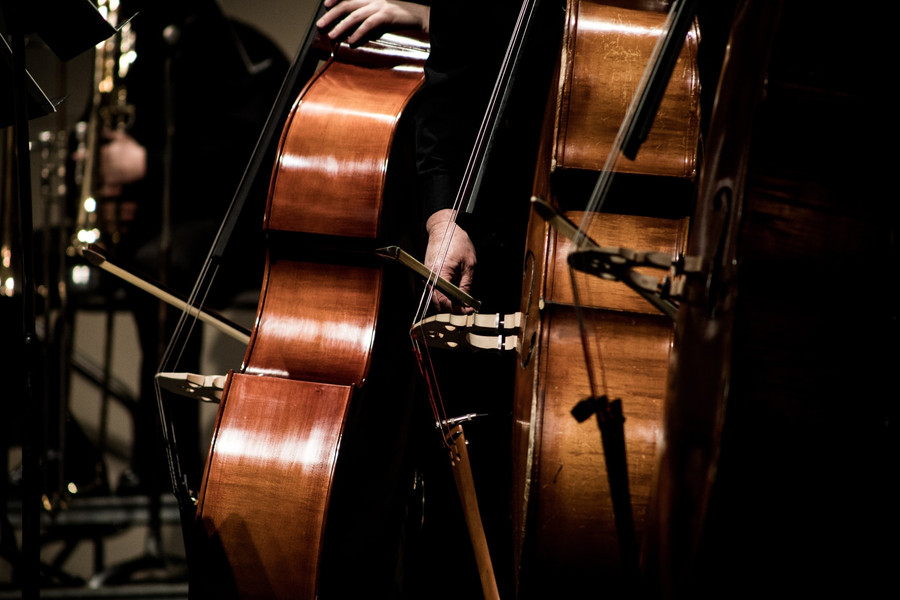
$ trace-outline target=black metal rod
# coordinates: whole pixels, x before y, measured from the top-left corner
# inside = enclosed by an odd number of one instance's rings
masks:
[[[25,38],[22,14],[23,8],[17,0],[6,5],[13,58],[14,136],[15,141],[14,158],[15,163],[14,186],[19,218],[18,236],[21,241],[21,271],[22,327],[20,334],[26,357],[24,376],[23,397],[25,421],[26,426],[22,450],[23,480],[22,526],[22,551],[21,558],[23,599],[39,598],[41,467],[41,455],[43,423],[42,404],[35,396],[33,385],[39,378],[40,354],[36,332],[32,211],[28,116],[26,90]]]

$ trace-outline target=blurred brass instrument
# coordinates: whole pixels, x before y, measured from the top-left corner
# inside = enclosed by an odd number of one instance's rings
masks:
[[[13,177],[14,172],[13,157],[13,137],[11,128],[0,130],[0,297],[11,297],[18,293],[20,284],[20,277],[15,259],[18,251],[15,245],[17,231],[16,227],[18,220],[18,207],[14,196]]]
[[[98,10],[117,31],[115,35],[100,43],[95,48],[92,96],[88,120],[79,122],[75,127],[76,151],[75,155],[74,182],[79,190],[75,228],[72,241],[76,247],[91,243],[115,244],[119,238],[118,209],[110,211],[114,214],[100,216],[101,184],[99,173],[99,153],[104,131],[126,131],[131,125],[134,115],[134,106],[128,103],[126,81],[129,69],[136,57],[134,32],[129,22],[120,23],[120,0],[98,0]]]

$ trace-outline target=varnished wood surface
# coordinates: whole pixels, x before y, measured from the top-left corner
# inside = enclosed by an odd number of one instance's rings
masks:
[[[622,9],[590,1],[569,2],[567,34],[564,47],[557,120],[555,168],[598,170],[603,168],[617,133],[640,82],[666,16],[655,11]],[[634,161],[619,160],[614,169],[621,172],[676,177],[691,177],[695,174],[697,158],[696,141],[700,127],[699,82],[696,67],[699,33],[695,26],[687,38],[649,135]],[[611,65],[607,68],[597,68],[601,64]]]
[[[335,59],[312,81],[295,104],[286,126],[292,134],[283,138],[276,172],[270,190],[270,196],[279,201],[268,205],[266,228],[277,230],[374,239],[380,231],[384,188],[390,154],[400,116],[422,81],[422,64],[427,53],[415,51],[397,56],[387,55],[377,68]],[[290,128],[295,121],[303,125]]]
[[[577,402],[591,395],[577,321],[570,307],[552,307],[545,318],[544,349],[538,369],[538,378],[543,384],[543,393],[535,400],[540,415],[533,486],[540,494],[532,527],[535,558],[542,567],[557,576],[563,589],[576,590],[602,573],[614,574],[622,570],[606,465],[598,425],[594,418],[579,424],[570,413]],[[647,508],[654,480],[655,465],[672,332],[672,325],[667,318],[605,311],[591,311],[588,334],[594,342],[594,350],[602,355],[602,366],[593,365],[595,377],[605,376],[611,398],[622,399],[630,491],[637,537],[641,538],[645,527]]]
[[[202,550],[204,586],[217,598],[313,599],[323,597],[341,598],[364,588],[377,595],[393,585],[403,513],[397,506],[409,492],[400,483],[410,398],[411,362],[396,357],[398,341],[407,349],[409,341],[392,307],[408,287],[386,285],[384,269],[372,252],[384,233],[386,207],[403,203],[396,181],[410,164],[394,159],[411,155],[397,141],[404,109],[422,82],[427,46],[378,43],[357,51],[341,46],[303,90],[284,128],[270,190],[265,225],[269,237],[266,270],[256,321],[240,373],[232,373],[223,394],[197,510],[198,545]],[[379,443],[391,460],[369,451],[382,431],[388,439]],[[345,561],[357,563],[349,572],[359,576],[344,576]],[[391,222],[393,234],[403,224]],[[380,417],[379,429],[370,427]]]
[[[674,257],[683,252],[687,241],[688,219],[670,219],[612,214],[600,214],[591,219],[587,231],[589,237],[601,246],[629,248],[634,250],[662,252]],[[662,314],[635,291],[620,281],[607,280],[587,273],[575,272],[574,284],[580,295],[580,302],[609,309],[652,314]],[[574,304],[573,282],[566,260],[572,248],[571,241],[550,230],[548,246],[551,253],[545,302],[568,304]],[[660,278],[666,275],[666,271],[639,266],[638,271],[652,277]],[[573,211],[565,214],[575,224],[580,223],[583,213]]]
[[[514,524],[518,537],[517,548],[522,599],[552,591],[579,593],[602,573],[621,586],[622,566],[601,436],[595,419],[579,424],[570,412],[577,402],[595,393],[621,399],[624,414],[628,478],[637,540],[643,535],[655,474],[673,323],[622,283],[590,281],[582,310],[593,361],[587,366],[567,268],[559,264],[556,235],[544,235],[542,227],[532,227],[529,260],[540,264],[530,309],[523,298],[523,308],[528,310],[523,336],[522,363],[517,375],[513,438],[515,467],[514,488]],[[684,243],[683,222],[662,220],[664,235],[652,227],[642,228],[645,219],[627,216],[608,220],[598,218],[595,233],[607,239],[621,239],[643,244],[654,238],[658,248],[674,248]],[[588,368],[597,382],[605,382],[606,388],[590,390]],[[608,237],[601,223],[612,223]]]
[[[514,407],[513,451],[514,459],[513,500],[514,549],[519,600],[550,597],[623,597],[637,592],[630,577],[636,564],[623,564],[621,551],[631,537],[639,546],[650,528],[648,514],[656,479],[657,457],[674,324],[625,284],[575,272],[576,298],[567,261],[569,240],[553,231],[532,211],[528,228],[521,309],[525,317]],[[542,149],[533,193],[558,208],[580,227],[591,189],[567,185],[573,174],[594,172],[604,166],[659,29],[661,14],[605,7],[593,2],[570,2],[568,27],[560,77],[560,94],[550,100],[544,135],[554,140]],[[612,168],[631,179],[630,197],[620,199],[618,213],[600,212],[587,221],[588,234],[598,245],[677,254],[685,249],[688,232],[687,214],[639,215],[637,208],[648,196],[670,188],[682,194],[696,171],[699,112],[695,30],[676,68],[675,84],[667,89],[662,118],[658,118],[635,163],[619,159]],[[633,531],[618,531],[600,429],[596,418],[579,424],[571,412],[576,404],[594,394],[620,399],[624,418],[625,458]],[[683,199],[670,194],[652,199],[653,204],[677,206]],[[646,274],[662,277],[663,271],[647,270]],[[585,321],[583,333],[578,322],[579,312]],[[597,386],[591,390],[588,374],[593,376]],[[586,356],[583,340],[591,351]]]
[[[230,567],[211,575],[225,579],[217,584],[245,599],[290,599],[315,597],[320,554],[334,466],[352,390],[349,386],[334,386],[282,378],[233,374],[226,385],[216,424],[197,511],[199,521],[208,538],[206,551]]]
[[[367,375],[378,316],[379,300],[382,288],[382,271],[379,267],[285,260],[271,262],[264,282],[262,302],[264,307],[259,313],[256,326],[245,359],[244,372],[254,374],[343,385],[361,385]],[[275,306],[278,310],[265,310]]]

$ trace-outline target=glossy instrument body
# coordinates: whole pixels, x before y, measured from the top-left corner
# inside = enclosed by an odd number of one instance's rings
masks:
[[[888,490],[896,482],[896,429],[892,424],[896,353],[886,350],[896,338],[896,303],[873,283],[896,268],[896,207],[883,201],[890,170],[873,149],[886,108],[878,103],[865,68],[881,35],[865,13],[817,10],[815,2],[737,1],[733,19],[724,24],[728,43],[718,82],[688,253],[705,259],[703,276],[689,278],[679,316],[666,400],[665,443],[658,496],[659,548],[663,596],[704,598],[766,594],[776,587],[780,594],[874,596],[896,588],[896,495]]]
[[[284,128],[271,183],[265,226],[269,241],[266,272],[256,322],[240,373],[230,373],[220,406],[196,512],[200,540],[211,564],[208,573],[215,592],[242,598],[341,598],[356,586],[390,586],[401,511],[397,506],[400,460],[410,393],[397,383],[413,381],[412,362],[403,360],[399,348],[409,348],[402,324],[390,307],[410,305],[397,299],[397,291],[410,289],[392,280],[372,251],[378,245],[402,235],[406,179],[399,171],[410,165],[405,110],[421,84],[427,45],[419,39],[393,35],[359,48],[338,47],[300,94]],[[344,570],[348,561],[357,565],[349,578]],[[384,456],[373,450],[383,444]]]
[[[614,510],[610,472],[624,468],[627,473],[626,494],[630,494],[634,541],[639,543],[647,526],[647,509],[655,481],[657,453],[673,330],[673,322],[624,284],[576,272],[573,278],[566,260],[572,244],[532,211],[526,248],[522,310],[525,319],[517,374],[513,440],[514,471],[513,500],[518,598],[540,598],[552,594],[571,598],[588,590],[622,592],[628,583]],[[586,234],[598,244],[678,254],[685,248],[689,224],[677,195],[685,193],[695,172],[699,119],[699,84],[696,74],[696,29],[688,37],[660,110],[664,118],[656,121],[646,144],[654,150],[621,168],[627,184],[612,191],[629,196],[616,207],[638,209],[608,211],[583,219],[590,188],[604,164],[661,29],[665,14],[606,6],[591,2],[570,2],[557,92],[548,105],[543,152],[536,177],[535,195],[547,200],[573,223],[590,222]],[[596,393],[622,400],[625,456],[606,457],[596,419],[578,422],[571,413],[576,404]],[[604,383],[599,393],[590,386],[591,378]],[[585,345],[594,358],[586,360]]]

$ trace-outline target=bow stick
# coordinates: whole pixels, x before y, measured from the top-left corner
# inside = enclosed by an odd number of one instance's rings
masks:
[[[214,311],[189,304],[184,297],[141,274],[124,266],[99,247],[93,244],[84,244],[77,247],[78,252],[92,264],[114,275],[180,310],[184,311],[190,316],[210,325],[240,342],[244,344],[250,343],[250,331]]]

